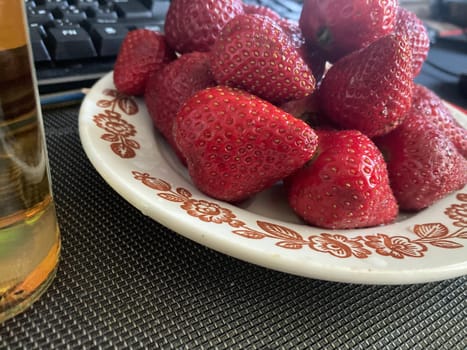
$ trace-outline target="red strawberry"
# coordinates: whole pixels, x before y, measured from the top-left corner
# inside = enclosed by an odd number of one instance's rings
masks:
[[[430,46],[430,40],[426,29],[422,22],[416,15],[416,14],[400,6],[398,9],[394,31],[400,35],[405,35],[408,37],[409,43],[412,49],[413,65],[413,75],[414,77],[418,75],[427,56]]]
[[[297,22],[282,17],[276,12],[266,6],[258,5],[244,4],[244,10],[245,14],[251,14],[265,16],[269,18],[279,25],[289,37],[295,47],[299,48],[304,45],[305,39],[302,34],[301,30]]]
[[[302,57],[309,67],[316,81],[320,80],[324,72],[326,61],[323,51],[318,47],[306,41],[297,22],[285,18],[281,18],[275,21],[282,29],[289,38],[292,44],[298,51],[300,56]]]
[[[245,13],[250,14],[257,14],[266,16],[270,18],[278,24],[289,38],[293,46],[296,47],[300,54],[311,69],[313,75],[316,81],[320,79],[324,71],[325,63],[326,62],[324,54],[318,47],[306,42],[298,23],[292,20],[282,18],[275,12],[264,6],[247,5],[245,8]]]
[[[215,86],[214,79],[210,73],[208,53],[193,52],[182,55],[176,60],[168,64],[148,80],[144,96],[145,102],[149,113],[156,127],[164,136],[172,146],[176,149],[172,131],[175,118],[178,111],[183,103],[196,92],[210,86]]]
[[[211,65],[213,74],[217,82],[222,85],[227,85],[243,89],[273,103],[280,103],[290,100],[302,98],[314,92],[315,80],[309,68],[282,28],[268,17],[256,15],[239,15],[228,23],[222,31],[218,39],[212,48]]]
[[[137,29],[128,33],[122,43],[114,66],[114,73],[113,77],[115,86],[120,92],[130,95],[139,95],[143,94],[148,77],[154,72],[160,69],[167,63],[175,58],[175,53],[166,43],[164,35],[154,31],[143,29]]]
[[[244,13],[247,14],[254,14],[259,15],[266,16],[272,19],[273,21],[278,22],[282,20],[282,17],[276,12],[270,8],[265,6],[259,5],[248,4],[244,4]]]
[[[397,204],[390,187],[386,165],[382,155],[373,142],[363,134],[355,130],[333,131],[321,131],[317,131],[319,141],[318,148],[312,160],[286,180],[289,203],[294,211],[307,222],[316,226],[334,229],[345,229],[367,227],[390,223],[394,220],[398,212]]]
[[[444,133],[453,143],[459,152],[467,159],[467,130],[460,125],[454,118],[449,110],[438,95],[424,86],[415,83],[412,104],[412,109],[432,123]]]
[[[467,160],[462,157],[453,144],[440,128],[435,125],[414,107],[409,112],[403,124],[389,134],[376,138],[375,142],[382,151],[386,158],[391,186],[401,209],[406,210],[419,210],[427,207],[448,194],[463,187],[467,181]]]
[[[176,118],[174,126],[174,135],[176,143],[186,158],[189,172],[195,185],[202,191],[215,198],[232,202],[244,200],[274,184],[299,168],[313,156],[317,143],[316,133],[305,123],[288,114],[271,104],[244,91],[223,86],[219,86],[198,91],[182,107]]]
[[[209,51],[210,47],[216,40],[221,30],[229,20],[244,12],[242,0],[172,0],[167,13],[164,28],[168,43],[180,53],[185,53],[193,51]]]
[[[297,22],[287,19],[283,18],[276,21],[276,22],[288,36],[293,46],[294,46],[298,49],[304,46],[305,44],[305,39]]]
[[[346,56],[334,64],[326,73],[319,88],[319,94],[321,107],[326,115],[342,128],[359,130],[371,138],[375,136],[387,133],[401,124],[407,111],[411,104],[413,88],[411,50],[405,38],[389,35],[376,41],[369,46]]]
[[[393,30],[398,4],[397,0],[370,1],[366,0],[305,0],[299,21],[300,26],[307,41],[317,45],[327,52],[327,59],[333,62],[342,57],[354,51],[365,47],[377,39],[388,34]]]

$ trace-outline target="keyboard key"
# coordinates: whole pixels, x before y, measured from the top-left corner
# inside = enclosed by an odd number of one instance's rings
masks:
[[[52,11],[54,9],[58,7],[64,7],[68,6],[68,2],[64,0],[36,0],[35,2],[37,7],[38,6],[47,9],[48,11]]]
[[[72,23],[79,23],[86,19],[87,19],[87,17],[86,12],[83,11],[73,6],[69,6],[65,8],[57,8],[52,11],[53,14],[55,18],[69,21]]]
[[[95,19],[97,22],[102,23],[114,23],[118,20],[118,16],[116,11],[111,7],[100,7],[98,8],[87,8],[86,11],[87,17],[90,18]]]
[[[29,24],[46,25],[53,21],[54,19],[53,15],[49,11],[44,8],[34,7],[36,8],[29,8],[27,14]]]
[[[36,3],[34,1],[30,0],[25,0],[25,5],[26,11],[30,11],[28,10],[33,9],[36,7]]]
[[[99,2],[96,0],[68,0],[69,4],[83,11],[85,11],[88,9],[98,9],[99,7]]]
[[[47,46],[53,58],[58,61],[96,57],[97,54],[90,37],[86,30],[78,26],[63,26],[61,27],[56,27],[48,28]]]
[[[164,26],[164,22],[151,19],[145,19],[147,20],[143,20],[128,22],[123,22],[123,21],[120,23],[124,23],[129,30],[142,29],[146,29],[161,32],[163,32]]]
[[[115,2],[115,9],[117,12],[118,16],[124,18],[128,19],[151,18],[152,16],[152,12],[142,4],[133,0],[134,1],[122,2]]]
[[[30,26],[29,30],[30,34],[30,39],[33,52],[34,60],[36,62],[42,62],[51,61],[50,55],[43,40],[43,33],[45,32],[42,26],[41,26],[35,24]]]
[[[142,0],[142,2],[147,8],[151,10],[153,19],[159,20],[163,21],[165,18],[168,11],[170,5],[170,1],[162,0]]]
[[[121,43],[125,37],[128,32],[128,29],[124,25],[120,24],[102,24],[98,23],[91,26],[90,29],[90,34],[97,52],[101,56],[116,56],[120,47]]]

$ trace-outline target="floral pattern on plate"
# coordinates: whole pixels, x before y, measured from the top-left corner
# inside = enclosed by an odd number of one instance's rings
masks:
[[[330,254],[338,258],[347,258],[352,256],[363,260],[373,253],[398,259],[402,259],[406,257],[419,258],[423,257],[427,251],[429,245],[447,249],[452,249],[465,247],[460,243],[456,242],[453,238],[467,239],[467,194],[462,193],[457,195],[458,204],[453,204],[445,210],[445,214],[454,221],[453,225],[460,228],[452,233],[443,223],[432,223],[416,224],[412,229],[417,238],[412,239],[407,237],[382,233],[358,236],[350,238],[343,233],[321,233],[317,235],[311,235],[305,238],[298,232],[285,226],[257,220],[256,224],[259,228],[252,228],[239,219],[232,211],[213,202],[194,198],[189,190],[182,188],[175,188],[167,181],[153,177],[149,174],[133,171],[134,178],[150,188],[157,191],[157,195],[168,201],[180,203],[180,208],[190,215],[203,221],[218,224],[227,224],[235,229],[230,231],[247,239],[257,239],[270,238],[276,240],[276,246],[288,249],[300,249],[306,246],[315,251]]]
[[[139,110],[135,101],[130,97],[120,94],[116,89],[105,89],[102,94],[109,98],[104,98],[96,102],[97,107],[103,108],[103,111],[94,116],[93,119],[96,126],[107,132],[100,137],[111,143],[110,147],[115,154],[122,158],[132,158],[136,156],[136,150],[140,149],[140,143],[130,138],[135,136],[137,132],[134,126],[123,118],[123,115],[129,116],[137,114]],[[118,108],[122,112],[117,112]]]

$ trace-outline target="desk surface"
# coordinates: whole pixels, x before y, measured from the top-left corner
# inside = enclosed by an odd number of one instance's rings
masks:
[[[0,349],[89,349],[140,348],[195,349],[370,349],[463,349],[465,344],[465,298],[467,277],[426,284],[399,286],[370,286],[335,283],[298,277],[258,267],[212,251],[168,230],[139,212],[112,190],[96,172],[86,157],[80,143],[77,122],[79,107],[74,107],[45,111],[45,125],[57,208],[63,239],[62,257],[56,280],[46,294],[26,312],[0,326]],[[442,88],[444,83],[438,79],[444,98],[459,98]],[[422,81],[431,82],[433,71],[420,76]]]

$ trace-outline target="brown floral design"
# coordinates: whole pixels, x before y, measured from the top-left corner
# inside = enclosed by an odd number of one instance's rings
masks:
[[[461,248],[465,246],[452,239],[467,239],[467,193],[461,193],[456,196],[458,202],[445,209],[444,214],[453,221],[453,225],[460,228],[452,233],[443,223],[427,223],[414,225],[412,230],[416,237],[412,238],[396,235],[392,236],[382,233],[363,236],[349,237],[343,234],[324,232],[304,238],[300,233],[285,226],[258,220],[256,223],[258,228],[249,227],[243,222],[230,210],[210,201],[195,199],[187,189],[181,188],[173,189],[171,184],[164,180],[153,177],[149,174],[133,171],[134,178],[150,188],[157,191],[158,196],[168,201],[180,203],[180,207],[189,215],[197,218],[202,221],[217,224],[227,224],[233,228],[232,233],[248,239],[261,239],[268,238],[276,240],[276,246],[287,249],[299,249],[307,247],[314,251],[331,255],[337,258],[348,258],[352,257],[360,259],[368,258],[372,253],[397,259],[424,257],[430,245],[446,249]]]
[[[105,134],[101,135],[101,139],[110,142],[112,151],[121,158],[133,158],[136,154],[135,150],[140,149],[140,144],[131,138],[135,136],[137,132],[134,126],[123,119],[122,114],[116,111],[117,108],[127,115],[133,115],[138,113],[138,105],[132,98],[122,94],[113,89],[106,89],[102,93],[110,98],[98,100],[96,105],[104,111],[93,116],[93,120],[96,126],[104,130]]]
[[[385,256],[389,256],[394,258],[401,259],[406,256],[411,257],[423,257],[425,251],[428,251],[426,246],[408,238],[403,236],[389,236],[385,234],[378,234],[376,235],[371,235],[366,237],[366,245],[371,248],[372,248],[379,254]]]
[[[181,203],[180,207],[186,211],[191,216],[196,217],[202,221],[218,224],[226,223],[232,227],[241,227],[245,225],[242,221],[237,220],[236,217],[231,210],[224,208],[215,203],[204,200],[197,200],[193,198],[191,192],[183,188],[178,188],[173,190],[171,185],[167,181],[152,177],[148,174],[134,171],[133,174],[135,179],[140,181],[145,185],[152,189],[159,191],[158,196],[172,202],[177,202]]]

